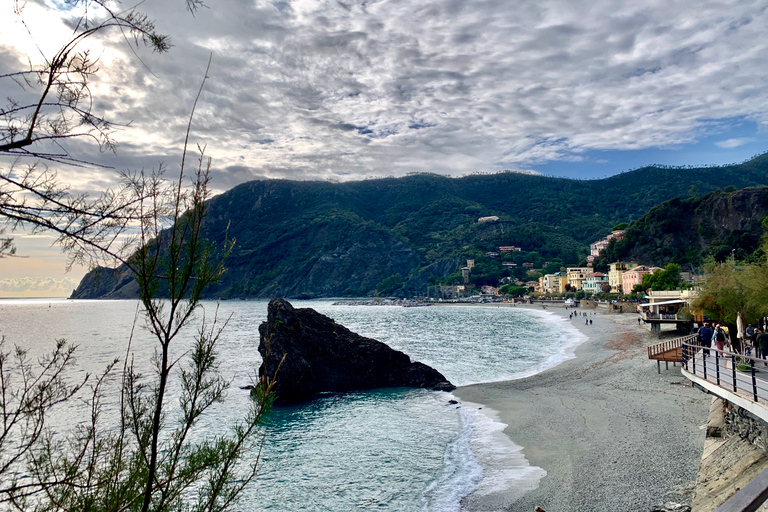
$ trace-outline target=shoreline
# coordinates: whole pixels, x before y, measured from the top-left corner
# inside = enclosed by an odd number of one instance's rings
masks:
[[[491,408],[494,419],[507,426],[502,431],[516,445],[522,447],[522,454],[532,468],[540,468],[547,473],[535,488],[525,492],[515,488],[485,495],[476,491],[462,500],[462,510],[467,512],[530,511],[536,506],[555,511],[650,510],[666,501],[689,502],[692,485],[696,478],[704,443],[704,431],[699,427],[706,422],[709,406],[709,396],[690,387],[675,366],[657,375],[656,365],[648,359],[645,347],[653,342],[646,327],[637,326],[637,315],[600,313],[590,316],[594,325],[584,325],[579,319],[569,320],[569,310],[552,307],[545,311],[559,316],[588,338],[574,350],[575,356],[534,375],[515,380],[462,386],[452,392],[465,408]]]

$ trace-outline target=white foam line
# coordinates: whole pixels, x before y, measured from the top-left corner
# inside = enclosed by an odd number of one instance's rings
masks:
[[[512,441],[503,431],[508,426],[500,421],[498,411],[470,402],[462,402],[462,410],[472,419],[471,448],[482,469],[482,479],[469,494],[487,500],[500,510],[504,510],[524,494],[538,487],[541,479],[547,474],[544,469],[531,465],[523,453],[523,448]]]

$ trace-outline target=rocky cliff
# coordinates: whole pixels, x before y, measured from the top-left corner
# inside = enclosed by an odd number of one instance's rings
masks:
[[[670,262],[699,265],[708,255],[719,261],[731,255],[733,249],[737,260],[745,260],[759,248],[761,237],[765,230],[762,223],[768,214],[768,187],[758,187],[731,192],[715,191],[700,197],[685,200],[673,199],[651,209],[647,214],[631,224],[621,242],[609,245],[600,259],[605,263],[623,260],[640,262],[647,265],[663,266]]]
[[[259,351],[263,359],[258,375],[276,376],[275,392],[278,400],[287,401],[304,400],[319,392],[340,392],[387,387],[415,387],[449,391],[455,388],[444,376],[437,371],[421,363],[411,361],[408,355],[393,349],[380,342],[354,333],[327,317],[311,309],[294,309],[291,304],[282,299],[274,299],[268,305],[268,320],[259,326],[260,338]]]

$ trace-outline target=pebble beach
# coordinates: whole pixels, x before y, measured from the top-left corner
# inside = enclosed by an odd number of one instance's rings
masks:
[[[646,347],[658,340],[651,337],[647,326],[638,324],[636,314],[595,314],[588,310],[593,325],[585,325],[584,316],[568,320],[589,339],[576,348],[575,357],[539,374],[518,380],[460,387],[454,393],[466,407],[482,408],[506,425],[504,432],[522,451],[530,464],[547,472],[536,488],[525,492],[473,493],[463,500],[462,509],[470,512],[533,511],[537,505],[547,512],[649,511],[665,502],[689,503],[702,454],[710,397],[690,385],[680,374],[679,367],[661,365],[661,374],[657,373],[656,362],[648,359]],[[547,311],[568,318],[572,310],[548,306]],[[674,337],[673,332],[663,333],[661,339]]]

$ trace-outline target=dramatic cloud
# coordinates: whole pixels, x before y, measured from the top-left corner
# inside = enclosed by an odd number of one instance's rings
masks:
[[[132,120],[131,128],[120,134],[119,156],[87,155],[118,168],[156,168],[161,161],[176,166],[190,107],[211,55],[210,77],[195,118],[194,140],[206,145],[216,167],[215,186],[220,190],[255,178],[350,179],[428,171],[454,175],[509,169],[525,169],[542,162],[580,160],[587,151],[662,148],[688,143],[726,130],[728,118],[768,123],[768,69],[764,64],[768,43],[764,35],[768,17],[765,1],[615,1],[533,0],[514,2],[495,0],[450,0],[438,3],[426,0],[379,0],[320,2],[313,0],[254,1],[224,0],[213,2],[194,17],[184,11],[184,0],[165,0],[141,4],[175,42],[170,55],[152,55],[140,49],[143,66],[118,36],[102,41],[102,73],[94,84],[95,108],[117,120]],[[0,59],[5,68],[11,54],[26,51],[30,45],[5,40]],[[721,147],[734,148],[739,139],[721,141]]]

